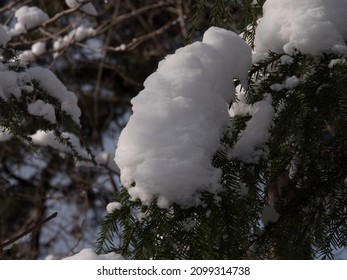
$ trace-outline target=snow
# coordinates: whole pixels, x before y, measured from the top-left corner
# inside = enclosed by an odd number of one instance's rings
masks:
[[[65,0],[65,1],[69,8],[74,8],[84,2],[89,2],[89,3],[87,3],[80,8],[81,11],[85,12],[85,13],[93,16],[97,16],[98,14],[93,4],[91,3],[90,2],[90,0]]]
[[[33,54],[31,50],[24,50],[24,51],[20,53],[18,57],[19,59],[20,60],[24,62],[30,62],[35,60],[35,56]]]
[[[335,59],[331,60],[329,64],[329,68],[333,68],[335,65],[339,65],[344,64],[346,63],[346,59],[344,58],[340,59]]]
[[[40,42],[37,42],[32,45],[31,50],[26,50],[19,54],[19,58],[21,61],[28,62],[35,61],[37,57],[46,52],[46,42],[42,41],[38,41]]]
[[[5,30],[1,24],[0,25],[0,46],[5,46],[10,39],[10,37],[6,30]]]
[[[79,42],[87,38],[95,35],[96,34],[96,30],[94,28],[81,25],[75,29],[71,30],[68,34],[55,40],[53,44],[54,51],[58,51],[68,46],[74,42]]]
[[[300,83],[300,79],[294,75],[295,76],[287,77],[284,84],[285,88],[289,89],[293,89]]]
[[[300,79],[294,75],[295,76],[287,77],[282,85],[277,83],[270,86],[270,89],[274,91],[280,91],[286,88],[287,89],[293,89],[300,83]]]
[[[115,160],[121,171],[121,182],[128,190],[132,200],[140,199],[144,204],[150,204],[156,197],[158,206],[162,208],[168,208],[173,202],[187,207],[200,203],[199,192],[206,191],[213,193],[220,191],[221,170],[214,168],[211,164],[212,158],[220,146],[220,141],[229,123],[229,119],[227,103],[233,99],[235,88],[232,80],[238,77],[246,87],[247,73],[251,64],[251,51],[248,45],[235,33],[218,28],[212,27],[204,34],[203,41],[192,44],[180,49],[160,62],[157,71],[148,77],[144,84],[145,88],[131,101],[133,106],[133,114],[120,136],[115,156]]]
[[[13,30],[10,31],[11,35],[15,35],[19,34],[24,33],[28,30],[36,27],[40,25],[49,19],[49,16],[39,8],[35,6],[30,7],[25,5],[21,7],[15,12],[15,16],[17,20],[17,22]]]
[[[113,159],[114,155],[114,151],[113,153],[104,151],[102,151],[95,156],[95,160],[97,163],[106,167],[118,174],[120,173],[119,167],[117,165],[114,161]]]
[[[33,67],[27,70],[27,71],[31,78],[38,81],[43,88],[47,91],[47,93],[61,101],[61,110],[65,111],[69,115],[70,115],[72,119],[75,123],[80,124],[80,120],[79,120],[81,113],[80,109],[77,104],[78,100],[76,96],[73,92],[67,90],[64,84],[56,77],[54,73],[47,69],[40,67]]]
[[[231,73],[228,77],[229,83],[233,85],[231,77],[239,79],[241,84],[244,88],[248,88],[248,72],[252,65],[251,49],[240,36],[230,31],[220,28],[212,27],[206,31],[203,37],[203,42],[220,53],[225,61],[223,65],[223,70]],[[222,71],[218,71],[222,78],[225,83]]]
[[[316,0],[267,0],[263,7],[263,16],[260,20],[256,29],[255,40],[255,49],[256,53],[265,53],[269,51],[280,53],[292,54],[296,49],[305,54],[318,55],[325,53],[347,54],[347,48],[344,41],[347,39],[347,0],[332,0],[328,1]]]
[[[81,41],[87,37],[90,36],[92,36],[96,34],[96,30],[94,28],[90,27],[82,26],[80,26],[75,29],[71,30],[68,35],[64,36],[63,41],[66,42],[70,42],[73,40],[77,41]]]
[[[229,113],[230,117],[233,117],[237,115],[242,116],[246,116],[252,113],[252,106],[247,103],[246,98],[245,91],[239,85],[236,89],[237,95],[237,101],[234,102],[230,108]]]
[[[39,81],[41,86],[47,90],[47,93],[61,101],[61,109],[71,116],[74,121],[79,124],[80,109],[77,105],[77,97],[71,92],[67,91],[65,87],[50,70],[44,69],[39,67],[35,67],[22,72],[9,71],[7,65],[0,63],[0,98],[6,101],[12,96],[19,100],[21,98],[22,92],[32,92],[34,89],[32,81],[33,79]],[[28,113],[35,116],[41,116],[53,124],[57,123],[56,122],[55,108],[50,104],[44,102],[43,100],[38,99],[27,105]],[[37,131],[32,137],[33,142],[36,144],[46,146],[50,146],[64,152],[71,152],[69,148],[56,140],[53,132],[49,132]],[[78,139],[75,135],[65,133],[64,136],[69,138],[72,144],[80,155],[87,159],[90,158],[85,150],[82,149]],[[7,141],[13,136],[2,129],[0,133],[0,141]]]
[[[63,260],[121,260],[125,259],[119,254],[117,254],[113,252],[106,254],[102,254],[98,255],[90,248],[85,248],[78,253],[72,256],[64,258]]]
[[[8,67],[4,64],[1,62],[0,63],[0,71],[4,71],[8,70]]]
[[[2,127],[0,125],[0,142],[4,142],[10,140],[12,138],[12,134],[8,131]]]
[[[347,258],[347,247],[343,247],[341,248],[340,248],[336,250],[335,249],[333,253],[334,255],[334,259],[337,260],[346,260]]]
[[[280,216],[278,212],[273,207],[266,205],[265,205],[262,212],[262,216],[261,218],[264,225],[265,226],[269,225],[271,223],[276,223]]]
[[[118,210],[121,209],[122,206],[121,203],[117,202],[113,202],[109,203],[106,207],[106,209],[108,213],[112,213],[114,210]]]
[[[36,133],[30,136],[34,144],[39,145],[45,147],[51,147],[59,151],[66,153],[71,153],[71,151],[69,147],[62,143],[57,140],[59,139],[57,139],[52,131],[47,131],[38,130]],[[68,138],[70,142],[74,148],[82,157],[86,159],[90,158],[90,157],[87,153],[81,146],[80,142],[76,135],[69,133],[66,132],[62,134],[63,137]]]
[[[126,45],[125,44],[121,44],[119,47],[119,48],[121,51],[125,51],[126,49]]]
[[[17,99],[19,99],[21,95],[21,91],[23,90],[27,92],[31,92],[33,91],[33,87],[31,82],[30,77],[26,72],[20,72],[8,71],[5,66],[2,72],[0,69],[0,98],[7,100],[12,95]]]
[[[39,67],[34,67],[22,72],[8,71],[6,66],[2,64],[3,67],[0,67],[0,98],[7,100],[11,95],[18,99],[21,97],[22,91],[31,92],[34,90],[32,80],[37,80],[40,84],[47,92],[47,93],[56,98],[61,102],[61,110],[65,111],[73,120],[76,124],[80,124],[79,118],[81,113],[77,103],[77,98],[73,92],[68,91],[65,87],[54,74],[54,73],[47,69]],[[50,110],[47,103],[44,107],[41,102],[29,105],[28,109],[30,114],[44,116],[45,118],[55,124],[54,110],[52,107]]]
[[[42,54],[46,51],[46,43],[42,41],[39,41],[32,45],[31,50],[31,52],[34,54],[32,55],[38,56]]]
[[[249,190],[249,188],[246,183],[240,182],[239,181],[239,185],[238,194],[241,196],[246,196],[248,194]]]
[[[274,109],[272,105],[272,99],[271,95],[267,95],[264,99],[252,105],[245,104],[244,92],[240,92],[238,96],[239,98],[239,102],[234,102],[230,110],[230,116],[241,115],[251,115],[251,119],[246,124],[246,128],[239,133],[238,139],[234,146],[230,152],[229,157],[232,158],[238,159],[246,163],[258,163],[260,159],[266,157],[268,152],[266,145],[265,145],[270,136],[269,130],[274,116]]]
[[[292,57],[288,55],[282,55],[280,58],[280,63],[284,65],[289,65],[293,63],[294,61],[293,57]]]
[[[295,175],[297,174],[298,168],[297,168],[300,162],[300,158],[296,153],[291,160],[288,166],[287,165],[288,175],[290,180],[293,180]],[[299,187],[300,185],[301,184],[297,183],[296,187]]]
[[[18,85],[17,80],[17,73],[13,71],[5,71],[1,73],[0,78],[0,97],[5,100],[6,100],[11,96],[9,95],[13,95],[17,98],[21,97],[20,96],[21,91]]]
[[[286,87],[282,84],[277,83],[270,86],[270,88],[271,90],[276,91],[280,91],[284,89]]]
[[[55,122],[56,124],[56,119],[54,107],[50,104],[46,103],[43,101],[39,99],[34,102],[29,104],[28,106],[28,110],[29,114],[37,116],[43,116],[43,118],[54,124]]]

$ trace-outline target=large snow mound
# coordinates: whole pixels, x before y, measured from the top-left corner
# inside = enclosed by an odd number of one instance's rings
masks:
[[[205,32],[202,42],[198,42],[179,49],[172,55],[167,56],[159,65],[157,71],[148,77],[144,84],[145,88],[132,101],[133,113],[127,125],[121,133],[116,152],[115,160],[121,171],[121,182],[127,188],[132,199],[139,199],[145,204],[149,204],[156,198],[159,207],[166,208],[173,202],[187,207],[200,203],[199,192],[206,191],[216,194],[221,188],[220,183],[221,171],[212,166],[211,162],[214,155],[220,146],[220,141],[229,122],[228,109],[227,103],[233,100],[235,92],[233,79],[238,77],[245,86],[247,79],[247,73],[251,65],[251,49],[239,36],[232,32],[214,27]]]
[[[323,53],[328,53],[347,54],[347,49],[345,43],[347,36],[347,0],[342,0],[267,0],[263,7],[263,16],[260,20],[256,29],[255,42],[255,52],[262,53],[269,51],[280,53],[284,52],[290,54],[296,49],[305,54],[320,55]]]
[[[6,46],[7,42],[10,40],[10,36],[9,35],[0,23],[0,46]]]

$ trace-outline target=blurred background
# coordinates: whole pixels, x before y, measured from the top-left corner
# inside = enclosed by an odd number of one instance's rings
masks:
[[[101,164],[97,166],[76,164],[72,156],[47,147],[34,152],[27,145],[15,140],[8,141],[0,136],[0,245],[29,229],[29,233],[14,243],[0,251],[0,259],[55,259],[65,257],[77,252],[84,248],[94,248],[101,222],[106,213],[106,206],[120,189],[119,172],[113,161],[117,140],[131,113],[130,100],[142,90],[144,81],[156,68],[160,60],[188,42],[201,39],[201,35],[210,25],[221,25],[236,32],[243,19],[235,1],[202,1],[102,0],[90,1],[98,14],[89,14],[81,11],[81,7],[70,8],[64,0],[18,0],[13,1],[1,0],[0,5],[0,22],[7,30],[15,30],[16,22],[15,12],[25,5],[38,7],[50,17],[49,22],[22,32],[12,32],[12,37],[8,45],[18,51],[17,56],[28,63],[29,67],[38,65],[52,70],[68,89],[74,92],[78,97],[81,110],[82,135],[86,143]],[[46,222],[45,219],[56,212],[58,216]],[[218,19],[223,18],[223,22],[215,22],[218,13]]]

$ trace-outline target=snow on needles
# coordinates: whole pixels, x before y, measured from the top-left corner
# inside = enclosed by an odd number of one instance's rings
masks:
[[[81,113],[80,109],[77,104],[78,100],[76,96],[73,92],[67,90],[64,84],[56,77],[54,73],[47,69],[40,67],[33,67],[27,70],[32,79],[37,80],[40,84],[47,92],[47,93],[56,98],[61,102],[61,109],[71,116],[72,119],[75,123],[80,124],[80,120],[79,120]]]
[[[242,91],[238,94],[239,102],[234,103],[230,110],[230,116],[239,115],[251,115],[251,119],[247,122],[246,127],[239,135],[238,140],[232,149],[229,155],[232,158],[236,158],[247,163],[257,163],[259,160],[267,155],[267,150],[265,144],[268,140],[270,136],[269,128],[271,126],[274,114],[274,109],[272,105],[272,99],[271,95],[267,95],[264,99],[252,105],[248,105],[245,99],[244,92]]]
[[[263,18],[261,18],[256,29],[255,42],[255,51],[258,53],[265,53],[270,50],[274,52],[291,54],[296,49],[305,54],[319,55],[323,53],[333,52],[337,54],[347,54],[347,49],[344,41],[347,39],[347,0],[304,0],[267,0],[263,7]]]
[[[4,142],[10,140],[12,138],[12,134],[1,126],[0,127],[0,142]]]
[[[55,122],[56,124],[56,119],[54,107],[50,104],[46,103],[43,101],[39,99],[34,102],[29,104],[28,107],[28,113],[37,116],[43,116],[43,118],[49,121],[54,124]]]
[[[30,80],[28,73],[24,72],[17,72],[8,70],[8,69],[7,65],[0,63],[0,98],[4,99],[6,102],[10,96],[14,96],[17,100],[21,97],[21,94],[22,90],[28,92],[32,92],[33,90],[33,86]]]
[[[202,42],[198,42],[180,49],[160,62],[157,71],[148,77],[144,84],[145,88],[132,101],[133,113],[127,125],[121,133],[116,152],[115,160],[121,171],[121,181],[128,190],[132,199],[139,199],[145,204],[150,204],[156,197],[159,208],[167,208],[172,202],[187,207],[200,203],[199,192],[206,191],[217,194],[220,189],[221,170],[214,168],[211,163],[213,156],[220,146],[220,141],[229,122],[228,108],[227,103],[233,99],[234,91],[233,78],[238,78],[246,87],[247,73],[251,65],[251,48],[238,36],[233,32],[213,27],[205,32]]]
[[[33,67],[21,72],[16,72],[8,69],[8,66],[0,62],[0,97],[6,101],[11,95],[15,97],[19,100],[23,91],[30,92],[34,91],[32,80],[37,80],[42,88],[46,90],[47,93],[61,102],[61,110],[65,111],[69,115],[76,124],[80,124],[80,120],[79,120],[81,113],[77,103],[78,100],[76,96],[73,92],[67,90],[60,80],[56,77],[54,73],[47,69],[40,67]],[[44,102],[39,100],[34,102],[28,106],[29,113],[33,115],[42,116],[52,123],[56,123],[54,108],[43,103]]]
[[[112,203],[108,203],[106,207],[106,209],[108,213],[112,213],[114,210],[118,210],[121,209],[122,206],[121,203],[117,202],[110,202]]]

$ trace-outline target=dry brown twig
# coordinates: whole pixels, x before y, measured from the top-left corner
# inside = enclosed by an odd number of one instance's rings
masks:
[[[58,212],[55,212],[40,222],[32,226],[23,232],[17,235],[9,240],[4,242],[5,243],[0,244],[0,249],[2,250],[8,246],[15,243],[15,242],[19,240],[36,229],[40,228],[43,225],[58,216]]]

